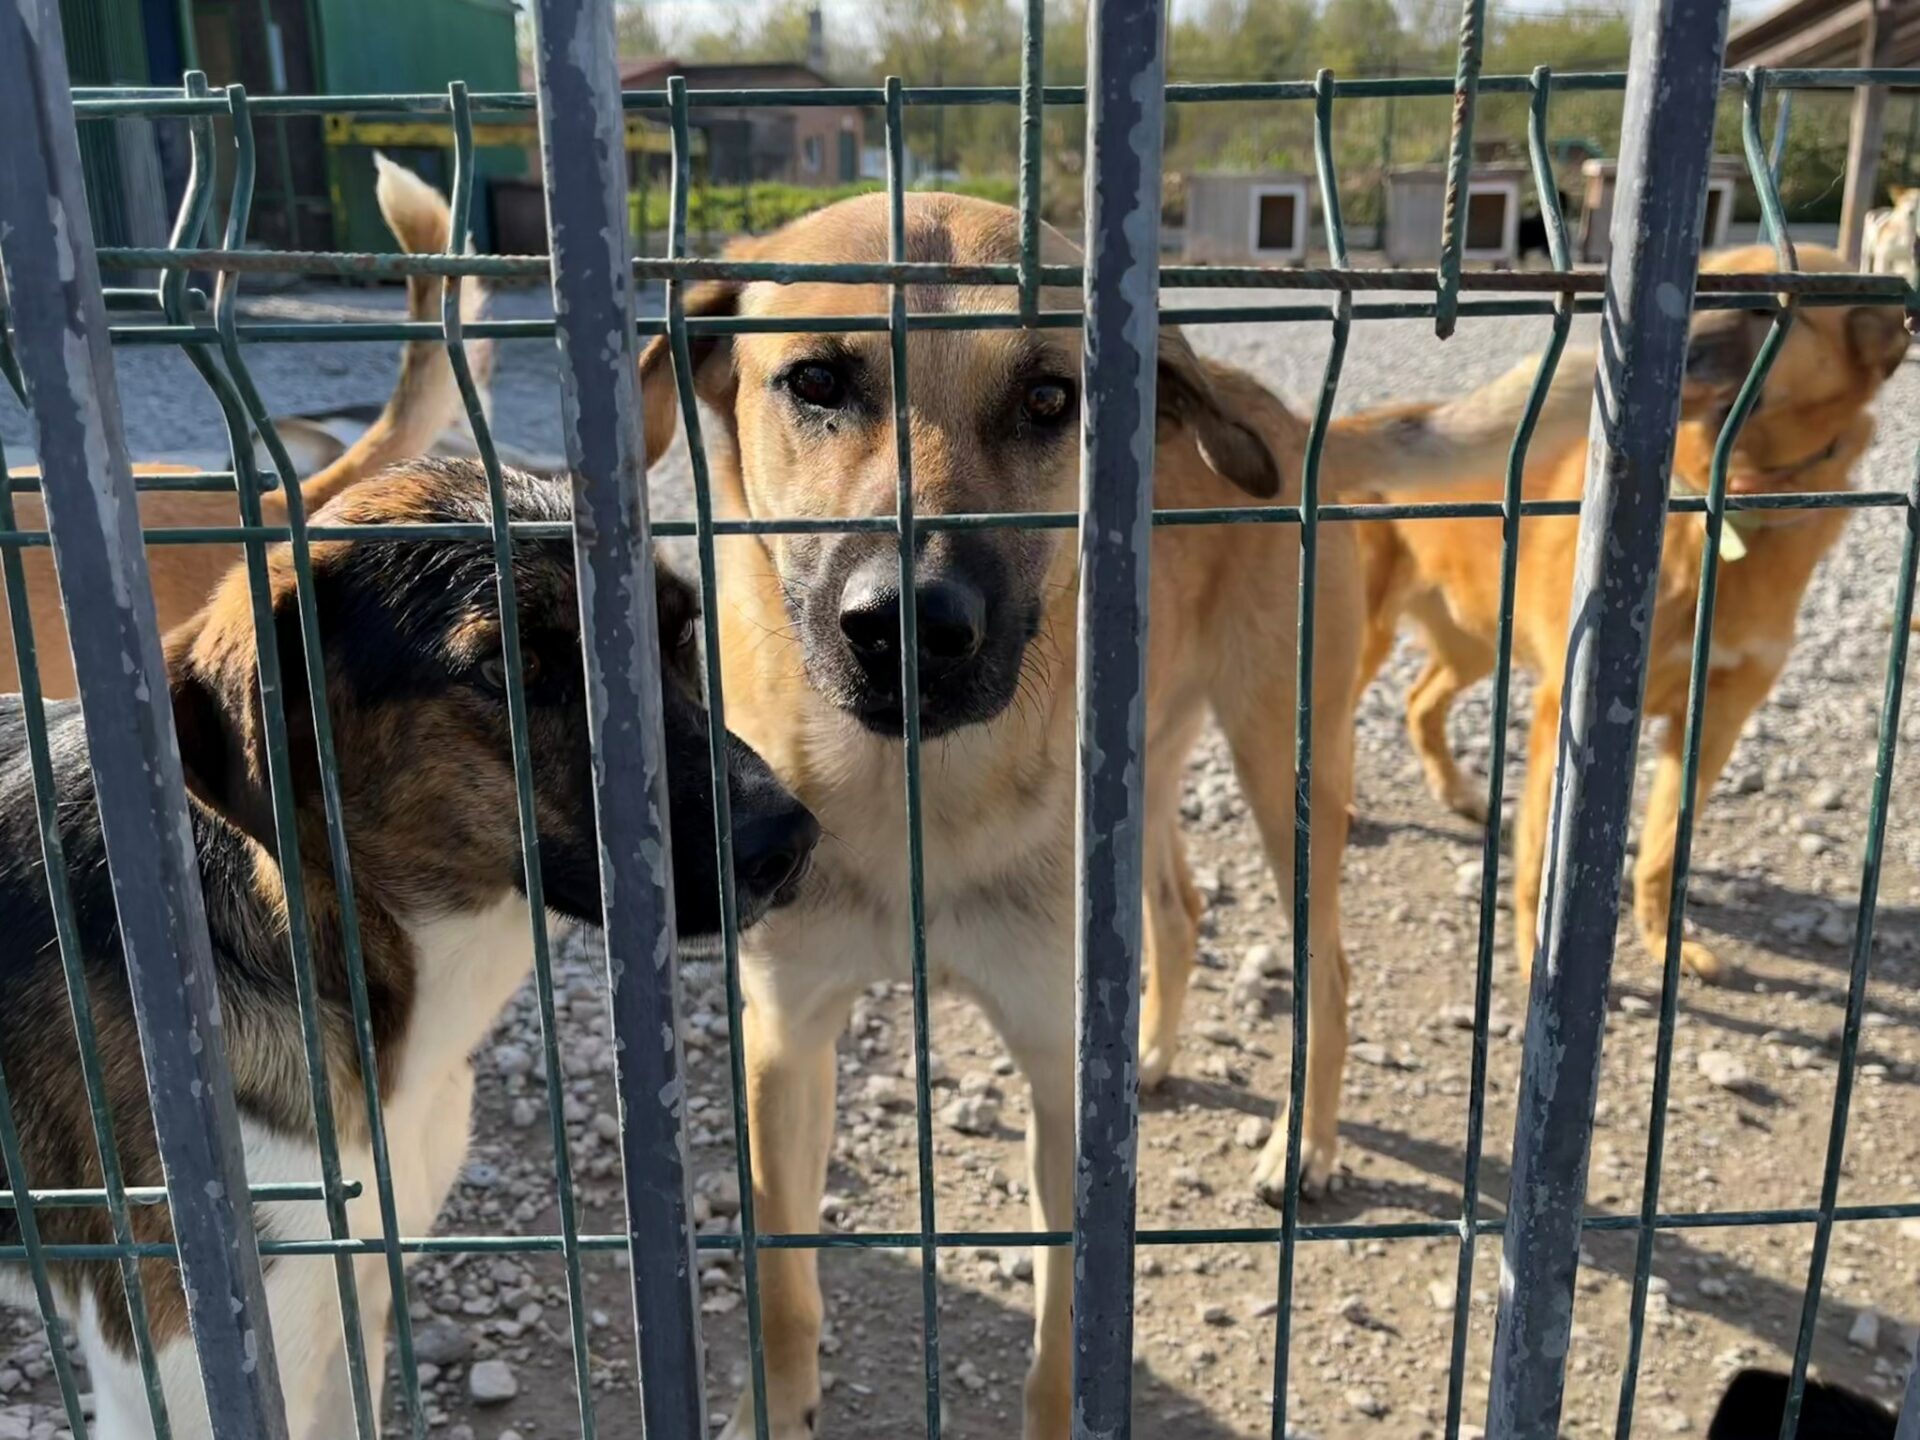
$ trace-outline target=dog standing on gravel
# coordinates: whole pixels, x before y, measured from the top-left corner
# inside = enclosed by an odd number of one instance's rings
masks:
[[[728,718],[843,843],[821,849],[809,884],[743,947],[744,1036],[757,1216],[768,1233],[816,1230],[834,1123],[835,1041],[863,987],[907,975],[909,894],[901,768],[901,598],[894,538],[866,532],[725,540],[719,581]],[[1072,1225],[1076,548],[1063,530],[966,530],[930,534],[919,547],[913,603],[918,625],[927,946],[930,979],[977,999],[1031,1082],[1030,1156],[1034,1222],[1052,1230]],[[1181,765],[1210,711],[1223,727],[1274,868],[1290,876],[1294,850],[1293,710],[1299,536],[1271,526],[1158,529],[1153,546],[1146,771],[1147,974],[1141,1083],[1166,1075],[1197,941],[1196,900],[1178,830]],[[710,448],[717,493],[727,514],[757,518],[889,515],[895,510],[896,464],[889,354],[884,334],[769,334],[694,338],[692,381],[723,431]],[[909,426],[915,506],[923,514],[1072,509],[1077,501],[1080,345],[1071,331],[942,329],[908,336]],[[1311,1012],[1304,1179],[1317,1186],[1332,1173],[1345,1035],[1346,970],[1337,907],[1351,768],[1353,683],[1360,639],[1360,569],[1347,525],[1320,531],[1312,802]],[[1297,501],[1307,425],[1245,373],[1201,359],[1169,328],[1159,343],[1157,504],[1173,508]],[[1325,448],[1327,483],[1392,488],[1476,475],[1503,455],[1531,377],[1513,377],[1471,401],[1376,414],[1337,424]],[[760,1256],[770,1434],[795,1440],[815,1426],[822,1305],[812,1250],[765,1249]],[[1018,217],[1005,207],[945,194],[907,196],[905,260],[1010,265],[1018,254]],[[1025,1435],[1050,1440],[1068,1432],[1070,1270],[1064,1250],[1037,1254],[1037,1348],[1026,1386]],[[870,196],[833,205],[731,253],[763,262],[886,260],[886,200]],[[868,315],[886,306],[878,287],[711,283],[692,290],[690,313],[752,317]],[[677,424],[669,352],[657,340],[643,359],[649,457],[665,451]],[[1014,309],[1010,288],[910,286],[907,306],[916,313]],[[1544,423],[1563,440],[1584,428],[1590,385],[1574,378],[1559,388]],[[1284,1141],[1260,1158],[1255,1184],[1276,1202],[1283,1186]],[[1070,242],[1048,230],[1043,249],[1053,263],[1075,263]],[[751,1398],[733,1414],[728,1437],[754,1433]],[[1077,294],[1048,291],[1049,308],[1077,308]]]
[[[1467,818],[1485,820],[1485,792],[1461,774],[1448,744],[1445,719],[1457,694],[1495,669],[1500,542],[1499,521],[1414,519],[1360,524],[1367,574],[1368,636],[1361,683],[1369,682],[1390,653],[1399,617],[1411,616],[1429,656],[1408,697],[1407,729],[1436,799]],[[1909,340],[1897,307],[1801,308],[1732,453],[1727,489],[1734,495],[1842,491],[1875,431],[1869,405],[1905,355]],[[1841,535],[1848,511],[1821,509],[1730,512],[1722,552],[1699,768],[1699,796],[1710,794],[1748,718],[1769,695],[1790,655],[1801,600],[1819,562]],[[1578,519],[1538,516],[1521,522],[1513,637],[1515,658],[1537,679],[1524,791],[1514,832],[1515,943],[1521,976],[1530,974],[1556,743]],[[1666,531],[1647,664],[1644,714],[1666,721],[1634,870],[1634,916],[1642,940],[1654,955],[1665,953],[1694,623],[1705,545],[1704,516],[1674,516]],[[1766,313],[1732,310],[1700,313],[1693,325],[1673,472],[1676,486],[1705,492],[1716,438],[1772,322]],[[1524,483],[1527,499],[1576,499],[1584,489],[1586,453],[1543,446]],[[1764,270],[1774,262],[1771,249],[1751,247],[1710,256],[1702,268],[1718,273]],[[1685,940],[1682,961],[1701,980],[1720,979],[1725,965],[1704,943]],[[1850,269],[1833,251],[1803,245],[1801,268],[1822,272]],[[1448,489],[1444,498],[1499,499],[1502,487],[1491,474],[1477,490]]]
[[[404,346],[398,379],[379,418],[340,456],[300,485],[308,514],[355,483],[390,464],[428,453],[464,411],[444,341],[423,339]],[[162,633],[192,617],[240,555],[237,545],[215,544],[150,546],[147,560]],[[408,254],[444,252],[452,223],[448,203],[430,184],[377,154],[377,199],[388,226]],[[22,555],[43,693],[49,698],[70,698],[76,690],[58,585],[50,551],[35,546]],[[230,492],[146,491],[139,496],[142,525],[152,529],[232,526],[241,523],[237,497]],[[441,281],[418,277],[407,280],[409,320],[439,322]],[[15,692],[20,686],[11,628],[0,628],[0,691]],[[17,524],[24,529],[45,529],[45,515],[38,494],[20,494],[15,499]],[[492,343],[477,339],[466,344],[475,383],[484,390],[491,369]],[[465,319],[478,319],[487,301],[484,285],[470,277],[462,283],[461,308]],[[262,520],[267,525],[286,524],[287,508],[285,493],[275,490],[261,495]],[[183,473],[190,467],[143,463],[134,468],[140,477]]]
[[[473,1087],[469,1056],[532,968],[532,931],[520,847],[495,568],[490,542],[384,538],[315,544],[313,568],[387,1134],[402,1234],[427,1234],[466,1154]],[[167,644],[169,675],[250,1182],[316,1182],[320,1176],[299,1012],[289,969],[287,895],[271,818],[248,579],[243,568]],[[100,1187],[102,1180],[71,1030],[56,1020],[68,1003],[42,863],[20,700],[9,696],[0,706],[0,1039],[30,1183],[47,1188]],[[545,904],[555,916],[599,923],[599,862],[571,541],[519,540],[515,568]],[[78,706],[57,701],[47,708],[67,867],[124,1177],[131,1187],[163,1184]],[[325,1050],[347,1176],[373,1175],[336,892],[326,850],[290,550],[270,552],[274,629],[284,668],[305,896]],[[706,714],[698,702],[693,591],[662,569],[658,589],[678,924],[687,936],[718,931]],[[351,1428],[333,1267],[318,1259],[268,1258],[268,1306],[294,1440],[325,1440]],[[94,1388],[98,1433],[115,1440],[152,1436],[117,1265],[102,1261],[52,1267],[63,1311],[76,1325]],[[746,745],[732,742],[727,765],[743,922],[787,898],[819,828]],[[486,523],[490,498],[477,464],[421,461],[360,485],[325,511],[328,525]],[[209,1433],[178,1274],[169,1263],[142,1261],[142,1277],[175,1437],[198,1440]],[[355,1262],[377,1415],[390,1287],[378,1255]],[[566,481],[506,474],[513,519],[565,522],[573,509]],[[38,1220],[48,1244],[111,1244],[104,1210],[49,1209]],[[322,1206],[288,1202],[256,1206],[259,1227],[277,1239],[326,1238]],[[372,1185],[347,1207],[354,1236],[382,1233]],[[141,1243],[171,1238],[166,1209],[135,1207],[131,1222]],[[0,1266],[0,1301],[32,1305],[21,1270]],[[15,1212],[0,1209],[0,1246],[21,1243]]]

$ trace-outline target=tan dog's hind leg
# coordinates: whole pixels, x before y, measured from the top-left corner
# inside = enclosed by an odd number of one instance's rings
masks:
[[[1453,703],[1461,692],[1493,671],[1495,657],[1491,649],[1441,615],[1422,615],[1421,626],[1429,651],[1428,663],[1409,691],[1406,714],[1409,737],[1425,773],[1428,788],[1438,802],[1455,813],[1481,824],[1487,819],[1487,797],[1483,786],[1460,771],[1447,736],[1447,720]]]
[[[804,1017],[775,1013],[771,999],[759,998],[745,1008],[743,1019],[755,1213],[758,1228],[764,1233],[809,1233],[817,1230],[835,1119],[835,1037],[844,1026],[850,1002],[820,1006]],[[764,1249],[758,1253],[769,1427],[771,1440],[801,1440],[812,1435],[821,1393],[818,1356],[823,1314],[815,1250]],[[755,1408],[750,1383],[724,1434],[727,1440],[742,1440],[755,1434]]]
[[[1186,744],[1153,747],[1162,752],[1149,756],[1146,804],[1147,825],[1144,843],[1144,978],[1140,1031],[1140,1085],[1143,1091],[1155,1089],[1170,1073],[1178,1048],[1182,1012],[1196,956],[1202,904],[1186,857],[1178,804]]]
[[[1677,823],[1683,776],[1684,718],[1677,715],[1668,717],[1642,829],[1634,872],[1634,910],[1637,929],[1650,955],[1664,962],[1677,842]],[[1695,809],[1696,829],[1706,801],[1732,753],[1747,719],[1769,694],[1778,674],[1778,667],[1747,665],[1711,672],[1701,738]],[[1716,982],[1725,976],[1726,964],[1703,943],[1683,939],[1681,951],[1682,964],[1705,982]]]
[[[1514,888],[1513,922],[1517,967],[1522,984],[1530,984],[1537,936],[1539,902],[1561,711],[1559,690],[1543,687],[1535,693],[1524,794],[1515,829],[1513,882]]]

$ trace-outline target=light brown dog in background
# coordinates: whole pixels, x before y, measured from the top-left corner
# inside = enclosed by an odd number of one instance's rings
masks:
[[[1407,701],[1407,728],[1436,799],[1469,819],[1485,820],[1485,791],[1461,774],[1448,743],[1445,720],[1457,694],[1495,669],[1501,534],[1498,520],[1415,520],[1358,524],[1366,566],[1368,628],[1361,683],[1369,683],[1390,652],[1399,618],[1412,618],[1428,657]],[[1732,494],[1838,491],[1871,442],[1875,423],[1868,407],[1908,350],[1902,312],[1888,306],[1808,307],[1800,309],[1733,451],[1727,485]],[[1847,510],[1732,511],[1735,541],[1722,552],[1699,768],[1699,796],[1709,795],[1750,715],[1769,695],[1789,657],[1801,601],[1816,566],[1842,533]],[[1536,680],[1525,789],[1514,829],[1515,944],[1521,975],[1530,975],[1557,735],[1578,519],[1536,516],[1521,523],[1513,630],[1515,658]],[[1704,516],[1675,515],[1666,530],[1646,675],[1645,715],[1665,722],[1634,873],[1634,916],[1642,940],[1655,956],[1665,953],[1693,634],[1705,547]],[[1718,433],[1773,320],[1753,310],[1700,313],[1693,325],[1674,471],[1676,487],[1704,493]],[[1528,499],[1576,499],[1583,493],[1587,453],[1577,445],[1558,453],[1543,445],[1523,484]],[[1709,257],[1702,269],[1720,273],[1767,270],[1775,263],[1770,248],[1748,247]],[[1706,981],[1721,978],[1725,963],[1701,942],[1686,940],[1681,953],[1687,968]],[[1423,499],[1499,499],[1503,482],[1492,470],[1478,487],[1452,487]],[[1798,253],[1803,270],[1852,269],[1833,251],[1804,245]]]
[[[453,371],[442,340],[419,340],[404,347],[399,376],[381,415],[342,456],[300,484],[308,514],[362,479],[390,464],[424,455],[463,412]],[[148,545],[148,566],[162,634],[194,615],[242,553],[236,545],[216,543]],[[452,218],[446,201],[430,184],[382,156],[377,156],[377,197],[384,218],[405,251],[419,255],[445,250]],[[26,586],[42,689],[47,698],[71,698],[76,688],[59,588],[49,549],[36,547],[24,550]],[[149,530],[239,525],[238,499],[232,492],[148,491],[139,495],[142,524]],[[408,281],[408,319],[439,322],[441,281],[417,277]],[[0,631],[0,691],[13,692],[21,688],[10,624]],[[38,493],[16,496],[16,521],[23,530],[45,529],[45,514]],[[491,365],[491,342],[475,339],[466,344],[476,384],[485,388]],[[461,308],[465,319],[479,318],[487,293],[479,280],[469,278],[462,283]],[[276,489],[261,496],[262,520],[269,525],[286,523],[286,494]],[[190,466],[136,463],[136,475],[188,474]],[[38,475],[24,467],[15,476]]]
[[[820,818],[829,837],[796,901],[743,941],[744,1043],[757,1216],[768,1233],[815,1231],[835,1122],[835,1042],[864,986],[908,977],[910,895],[902,779],[901,599],[896,538],[872,532],[771,535],[722,541],[719,608],[728,720]],[[928,978],[977,999],[1032,1084],[1028,1143],[1035,1224],[1064,1230],[1073,1218],[1076,550],[1070,529],[945,529],[923,538],[915,568]],[[1289,894],[1295,842],[1293,728],[1300,541],[1293,526],[1215,524],[1158,528],[1152,548],[1145,763],[1146,987],[1141,1083],[1166,1075],[1197,940],[1195,895],[1179,833],[1182,763],[1210,713],[1224,730],[1269,857]],[[884,333],[779,334],[693,337],[694,387],[719,422],[707,439],[720,508],[752,519],[893,515],[897,481],[890,354]],[[1079,485],[1080,338],[1070,330],[916,330],[907,339],[912,478],[920,515],[1074,509]],[[1333,1172],[1346,1029],[1347,964],[1340,937],[1339,886],[1352,765],[1352,713],[1364,603],[1353,527],[1327,524],[1319,533],[1312,801],[1311,985],[1303,1179],[1318,1186]],[[1249,374],[1201,359],[1169,328],[1159,343],[1155,503],[1168,509],[1297,502],[1307,426]],[[1325,448],[1326,487],[1399,488],[1480,474],[1504,455],[1531,373],[1449,406],[1405,407],[1336,424]],[[770,1434],[780,1440],[811,1435],[819,1399],[820,1298],[813,1250],[766,1249],[761,1256]],[[1020,249],[1016,212],[978,200],[919,192],[906,196],[906,260],[1010,265]],[[1037,1254],[1037,1348],[1026,1389],[1026,1437],[1047,1440],[1068,1433],[1070,1267],[1066,1250]],[[876,195],[831,206],[732,253],[764,262],[885,261],[888,206]],[[758,318],[884,313],[881,287],[706,283],[688,297],[691,313]],[[643,361],[649,457],[671,442],[678,418],[667,347],[656,341]],[[1013,311],[1010,287],[910,286],[909,311]],[[1591,380],[1575,376],[1558,388],[1545,425],[1558,444],[1584,427]],[[1278,1203],[1285,1172],[1284,1126],[1255,1170],[1258,1192]],[[1053,263],[1075,263],[1074,247],[1050,230],[1043,249]],[[727,1436],[754,1434],[751,1399],[735,1410]],[[1050,290],[1048,308],[1078,308],[1078,294]]]

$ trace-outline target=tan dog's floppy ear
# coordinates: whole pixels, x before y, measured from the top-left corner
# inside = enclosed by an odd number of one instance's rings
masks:
[[[1860,363],[1885,378],[1895,373],[1905,356],[1910,340],[1905,324],[1905,312],[1898,307],[1880,306],[1858,306],[1849,313],[1847,323],[1849,340]]]
[[[1215,472],[1255,498],[1268,499],[1279,493],[1281,481],[1279,466],[1265,440],[1224,408],[1211,376],[1186,341],[1176,330],[1162,329],[1158,347],[1157,422],[1159,438],[1163,444],[1173,429],[1184,427],[1193,433],[1202,457]]]
[[[220,593],[202,612],[166,637],[165,650],[177,739],[188,791],[196,798],[276,856],[277,848],[258,667],[243,586]],[[294,791],[297,803],[318,792],[319,775],[296,604],[291,583],[276,586],[273,636],[280,660]]]
[[[662,335],[650,340],[639,363],[648,465],[654,464],[672,442],[678,427],[680,407],[668,336]],[[692,334],[688,337],[697,394],[710,405],[724,413],[730,410],[733,385],[730,343],[722,336]],[[685,299],[685,312],[690,318],[737,315],[743,283],[731,280],[706,280],[694,286]],[[723,258],[730,260],[750,260],[758,250],[758,241],[741,240],[727,246]]]

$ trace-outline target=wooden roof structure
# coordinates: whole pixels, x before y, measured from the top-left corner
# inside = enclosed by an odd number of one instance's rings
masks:
[[[1887,68],[1920,66],[1920,0],[1790,0],[1735,30],[1728,38],[1725,64],[1731,68]],[[1878,167],[1884,134],[1885,86],[1863,86],[1855,91],[1838,248],[1857,262],[1866,213],[1876,199]]]

